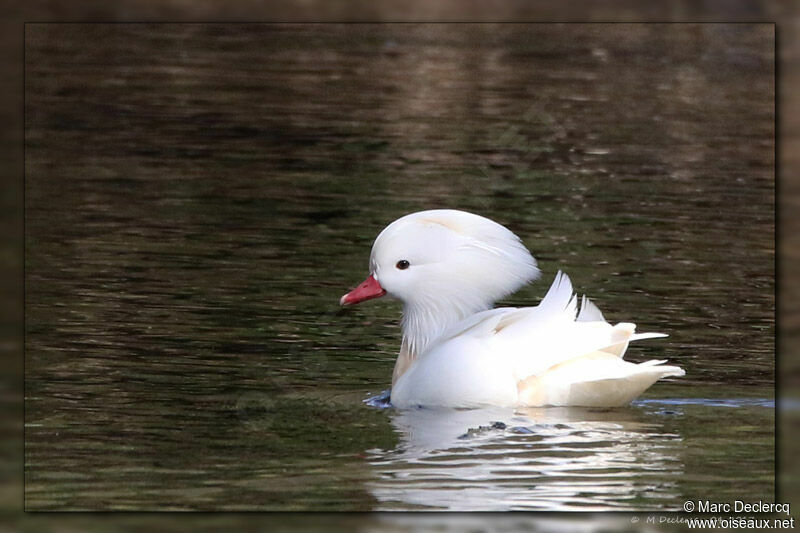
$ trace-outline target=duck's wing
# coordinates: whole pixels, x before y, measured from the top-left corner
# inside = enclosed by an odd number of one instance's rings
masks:
[[[680,367],[663,365],[664,361],[653,360],[638,364],[623,361],[623,356],[630,342],[667,336],[660,333],[635,333],[635,324],[626,322],[613,325],[607,322],[598,307],[584,296],[581,301],[580,311],[576,313],[577,299],[567,276],[560,272],[538,309],[543,309],[541,316],[534,313],[516,316],[509,314],[504,317],[508,324],[498,335],[497,340],[515,348],[510,350],[513,355],[516,374],[519,403],[530,405],[614,406],[627,404],[662,377],[681,376],[686,373]],[[528,339],[530,348],[520,347],[520,341]]]
[[[543,323],[560,319],[575,322],[576,302],[568,276],[559,271],[550,289],[538,306],[534,307],[520,308],[507,307],[493,309],[477,313],[460,321],[452,326],[441,335],[429,349],[458,337],[466,336],[474,338],[487,337],[493,337],[503,332],[505,338],[518,329],[536,331]],[[602,316],[594,304],[591,304],[595,311],[587,311],[583,318]]]
[[[491,348],[501,357],[511,357],[516,360],[517,374],[523,377],[546,370],[550,367],[578,356],[600,351],[611,353],[623,357],[629,343],[633,341],[668,336],[660,333],[635,333],[635,324],[624,322],[613,326],[604,319],[602,313],[597,306],[584,296],[578,311],[578,300],[568,276],[559,270],[547,293],[538,306],[522,308],[499,308],[477,313],[457,323],[447,330],[429,347],[429,351],[457,337],[480,339],[491,343]]]
[[[453,325],[440,336],[436,340],[427,351],[429,351],[434,347],[445,343],[457,337],[461,336],[480,337],[493,335],[498,322],[506,315],[514,313],[525,309],[511,308],[496,308],[489,310],[477,313],[462,320]]]
[[[624,361],[622,357],[631,341],[667,336],[660,333],[635,333],[635,325],[627,322],[612,325],[604,319],[601,311],[584,296],[581,300],[580,310],[568,276],[560,271],[539,306],[526,308],[499,308],[475,314],[450,328],[428,350],[433,356],[448,354],[447,365],[438,368],[438,373],[453,365],[452,357],[484,368],[479,374],[495,372],[498,368],[507,369],[516,385],[519,404],[534,405],[612,406],[625,404],[662,377],[685,375],[680,367],[662,365],[663,361],[649,361],[638,365]]]
[[[600,309],[584,296],[581,300],[580,312],[578,308],[578,298],[567,275],[559,272],[545,297],[537,307],[513,310],[500,316],[494,329],[498,353],[511,354],[516,374],[520,380],[532,375],[539,375],[555,365],[595,352],[603,352],[622,358],[630,342],[640,340],[667,336],[660,333],[635,333],[635,325],[627,322],[612,325],[605,320]]]

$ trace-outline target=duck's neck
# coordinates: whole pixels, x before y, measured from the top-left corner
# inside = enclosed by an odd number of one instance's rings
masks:
[[[402,329],[402,343],[393,374],[393,385],[431,345],[435,341],[450,327],[467,317],[490,308],[492,304],[475,300],[471,301],[464,298],[454,300],[432,299],[422,302],[406,303],[403,310]]]

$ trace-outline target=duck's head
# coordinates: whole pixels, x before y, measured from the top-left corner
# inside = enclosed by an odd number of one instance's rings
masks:
[[[414,321],[426,320],[440,326],[489,308],[497,300],[515,291],[539,275],[536,261],[515,234],[499,224],[481,216],[457,210],[430,210],[407,215],[393,222],[380,233],[373,246],[370,261],[370,274],[362,284],[341,298],[341,305],[351,305],[386,294],[404,302],[405,326]]]

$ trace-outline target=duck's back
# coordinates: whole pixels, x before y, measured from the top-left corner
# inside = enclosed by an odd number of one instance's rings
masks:
[[[391,402],[398,407],[418,405],[432,406],[469,407],[484,405],[573,405],[600,406],[621,405],[636,397],[659,378],[671,375],[684,375],[679,367],[658,366],[662,361],[652,361],[638,365],[622,361],[629,341],[664,336],[660,334],[634,334],[634,324],[624,323],[613,326],[605,321],[599,310],[585,298],[578,313],[577,300],[568,277],[560,272],[539,306],[527,308],[502,308],[478,313],[456,324],[431,345],[396,383],[392,391]]]

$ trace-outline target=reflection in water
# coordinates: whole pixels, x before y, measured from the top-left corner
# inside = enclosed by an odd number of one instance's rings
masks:
[[[491,511],[532,509],[561,510],[656,509],[676,498],[675,476],[683,474],[684,466],[678,458],[682,439],[680,435],[663,429],[652,417],[646,418],[638,408],[616,409],[546,408],[426,409],[392,410],[391,415],[393,425],[400,435],[400,444],[393,451],[372,450],[370,459],[378,478],[370,485],[370,491],[379,502],[378,509],[417,508],[441,508],[451,510],[484,510]]]

